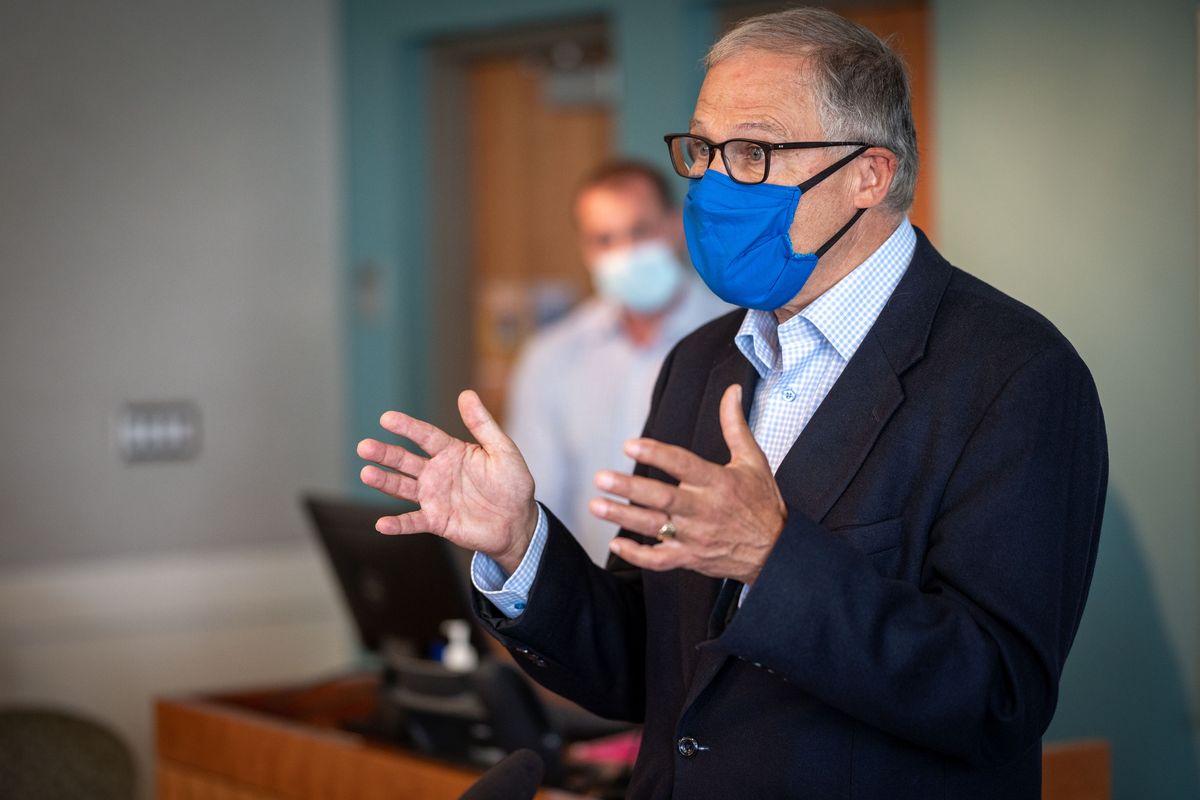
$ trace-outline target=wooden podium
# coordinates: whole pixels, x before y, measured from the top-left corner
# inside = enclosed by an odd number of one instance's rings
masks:
[[[163,698],[156,701],[157,797],[161,800],[327,800],[390,800],[458,798],[480,773],[431,759],[400,748],[376,743],[340,728],[345,721],[368,718],[374,704],[378,681],[374,675],[355,675],[298,687],[194,697]],[[1111,796],[1111,754],[1107,741],[1083,740],[1044,747],[1043,799],[1049,800],[1108,800]],[[578,796],[543,788],[538,800],[568,800]]]
[[[157,762],[157,797],[161,800],[324,800],[335,797],[350,800],[389,800],[458,798],[481,773],[431,759],[400,748],[374,742],[339,727],[347,720],[365,719],[373,708],[378,683],[375,675],[354,675],[306,686],[195,697],[162,697],[155,702]],[[543,789],[538,800],[563,800],[574,795]]]

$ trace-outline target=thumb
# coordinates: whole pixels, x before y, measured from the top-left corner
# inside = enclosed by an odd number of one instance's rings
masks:
[[[721,399],[719,417],[724,440],[730,452],[732,460],[741,460],[756,463],[767,464],[766,458],[758,444],[755,440],[742,411],[742,386],[732,383],[725,391]]]
[[[510,438],[503,432],[478,395],[474,390],[464,390],[458,397],[458,406],[462,420],[476,441],[488,451],[499,449],[510,449],[515,448]]]

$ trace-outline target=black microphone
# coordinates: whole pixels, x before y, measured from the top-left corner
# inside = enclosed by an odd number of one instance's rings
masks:
[[[518,749],[490,768],[461,796],[460,800],[532,800],[537,792],[543,776],[544,766],[542,758],[530,749]]]

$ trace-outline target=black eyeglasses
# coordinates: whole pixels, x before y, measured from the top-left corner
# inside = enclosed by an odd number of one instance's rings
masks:
[[[720,152],[729,177],[735,182],[745,184],[757,184],[765,182],[770,172],[771,153],[778,150],[827,148],[850,145],[859,149],[801,184],[802,189],[815,184],[872,146],[866,143],[852,141],[772,143],[747,139],[731,139],[718,143],[693,134],[667,134],[663,137],[668,147],[673,167],[680,177],[699,179],[710,166],[716,152]]]

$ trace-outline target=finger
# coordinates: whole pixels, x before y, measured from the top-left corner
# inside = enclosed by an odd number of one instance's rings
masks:
[[[407,534],[429,532],[429,523],[422,510],[417,510],[398,515],[381,517],[376,524],[376,530],[380,533],[387,535]]]
[[[720,473],[721,467],[705,460],[684,448],[648,439],[641,438],[628,441],[625,447],[626,454],[643,464],[657,468],[683,482],[699,486],[703,486],[713,482]]]
[[[514,449],[512,441],[502,430],[474,390],[465,390],[458,396],[458,407],[463,421],[478,443],[488,451]]]
[[[596,474],[594,482],[599,489],[617,495],[637,504],[664,511],[670,514],[687,514],[689,509],[685,492],[678,487],[655,479],[629,475],[606,470],[602,470]]]
[[[742,386],[733,383],[725,391],[720,402],[719,413],[720,424],[725,442],[731,454],[731,460],[738,460],[765,465],[769,465],[764,453],[754,438],[742,411]]]
[[[398,445],[387,444],[373,439],[366,439],[359,442],[356,451],[359,457],[382,465],[414,477],[419,477],[424,470],[428,460]]]
[[[453,438],[437,427],[431,424],[397,411],[387,411],[380,417],[380,425],[386,430],[409,439],[415,443],[431,456],[435,455],[453,442]]]
[[[418,482],[413,478],[399,473],[387,471],[374,466],[369,465],[363,467],[360,471],[360,480],[366,485],[394,497],[415,502],[417,501]]]
[[[620,527],[643,535],[652,539],[657,537],[659,529],[669,519],[662,511],[634,506],[604,498],[593,498],[588,505],[589,510],[594,516],[614,523]]]
[[[656,545],[641,545],[626,537],[617,536],[610,543],[610,551],[634,566],[655,571],[664,571],[685,567],[689,562],[688,553],[685,547],[676,542],[666,542]]]

